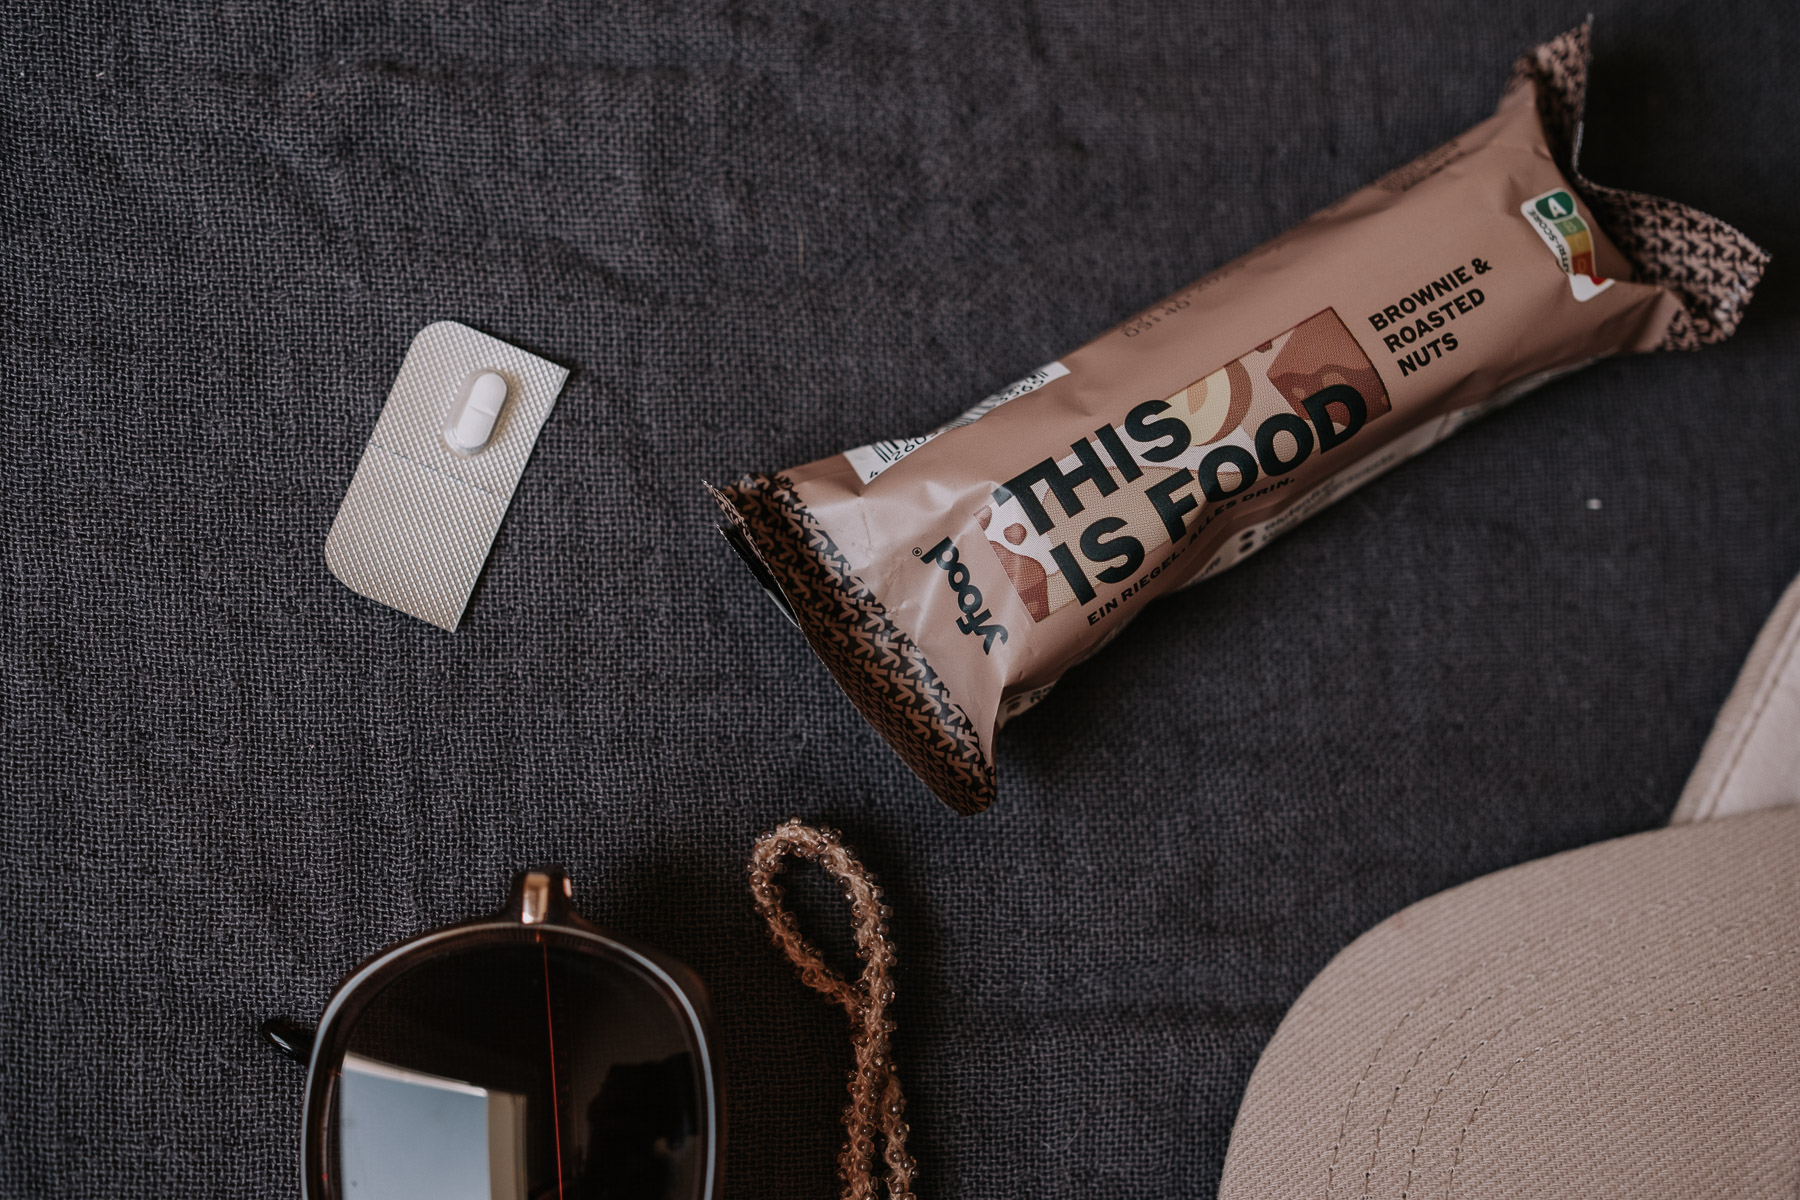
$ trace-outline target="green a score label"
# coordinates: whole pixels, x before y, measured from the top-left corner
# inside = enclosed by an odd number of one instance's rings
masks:
[[[1558,188],[1532,198],[1521,205],[1521,212],[1556,258],[1561,269],[1568,278],[1575,300],[1584,302],[1608,289],[1614,281],[1599,276],[1595,259],[1593,235],[1589,225],[1579,212],[1574,198],[1568,190]]]

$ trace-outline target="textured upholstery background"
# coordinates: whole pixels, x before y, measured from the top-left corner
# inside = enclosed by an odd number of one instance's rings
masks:
[[[847,1043],[841,1017],[796,982],[751,914],[740,871],[752,835],[791,813],[838,823],[890,886],[903,967],[898,1039],[926,1197],[1211,1196],[1244,1080],[1288,1002],[1343,943],[1409,901],[1486,871],[1664,820],[1765,613],[1800,566],[1800,290],[1795,283],[1799,32],[1788,6],[1600,2],[1586,162],[1594,179],[1677,197],[1740,224],[1777,257],[1739,338],[1709,352],[1604,363],[1521,402],[1312,521],[1240,569],[1156,606],[1001,741],[1002,800],[989,815],[960,821],[938,805],[862,723],[716,534],[698,480],[798,463],[875,437],[919,431],[1489,113],[1515,54],[1584,15],[1548,0],[1479,8],[1456,3],[695,3],[46,5],[0,0],[0,277],[4,367],[4,967],[0,971],[0,1191],[9,1196],[292,1195],[301,1072],[257,1043],[263,1015],[312,1015],[351,963],[390,940],[492,907],[519,865],[566,862],[588,915],[687,959],[712,985],[730,1077],[730,1196],[829,1196]],[[325,570],[324,536],[411,335],[448,316],[573,368],[459,634],[451,636],[352,595]]]

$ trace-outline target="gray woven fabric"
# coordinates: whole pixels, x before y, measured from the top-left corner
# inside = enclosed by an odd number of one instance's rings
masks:
[[[315,1014],[342,971],[384,942],[492,907],[520,864],[567,863],[589,916],[687,959],[713,988],[731,1086],[730,1195],[829,1196],[847,1046],[841,1015],[801,987],[763,939],[740,878],[752,834],[791,814],[837,823],[890,887],[902,960],[897,1039],[926,1197],[1210,1196],[1242,1085],[1287,1003],[1350,937],[1412,900],[1485,871],[1664,820],[1764,615],[1800,565],[1800,298],[1795,286],[1799,34],[1784,5],[1599,4],[1588,173],[1717,212],[1777,256],[1742,333],[1724,348],[1601,364],[1468,430],[1213,582],[1160,603],[1002,739],[1000,804],[970,821],[943,811],[854,713],[717,535],[699,483],[923,429],[1488,113],[1515,53],[1583,15],[1545,0],[1511,5],[844,4],[462,5],[427,11],[370,3],[100,7],[0,2],[0,267],[7,479],[1,585],[6,946],[0,1031],[0,1193],[10,1196],[291,1195],[301,1073],[257,1044],[260,1017]],[[455,636],[360,599],[327,573],[321,544],[411,336],[451,317],[573,369]]]

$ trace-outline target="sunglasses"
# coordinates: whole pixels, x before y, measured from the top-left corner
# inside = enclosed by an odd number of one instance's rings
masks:
[[[723,1142],[722,1105],[707,998],[696,975],[663,954],[603,931],[574,912],[570,879],[558,868],[522,872],[499,912],[410,938],[362,962],[336,988],[315,1030],[281,1018],[262,1025],[267,1042],[308,1067],[301,1134],[302,1196],[312,1200],[710,1200],[718,1194]]]

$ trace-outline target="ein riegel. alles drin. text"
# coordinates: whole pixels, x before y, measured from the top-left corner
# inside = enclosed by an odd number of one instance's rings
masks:
[[[1483,304],[1486,297],[1480,288],[1470,286],[1474,277],[1490,272],[1491,265],[1477,256],[1466,266],[1459,266],[1369,316],[1371,327],[1382,336],[1384,347],[1400,356],[1394,360],[1403,377],[1426,367],[1460,346],[1454,330],[1446,327]]]

